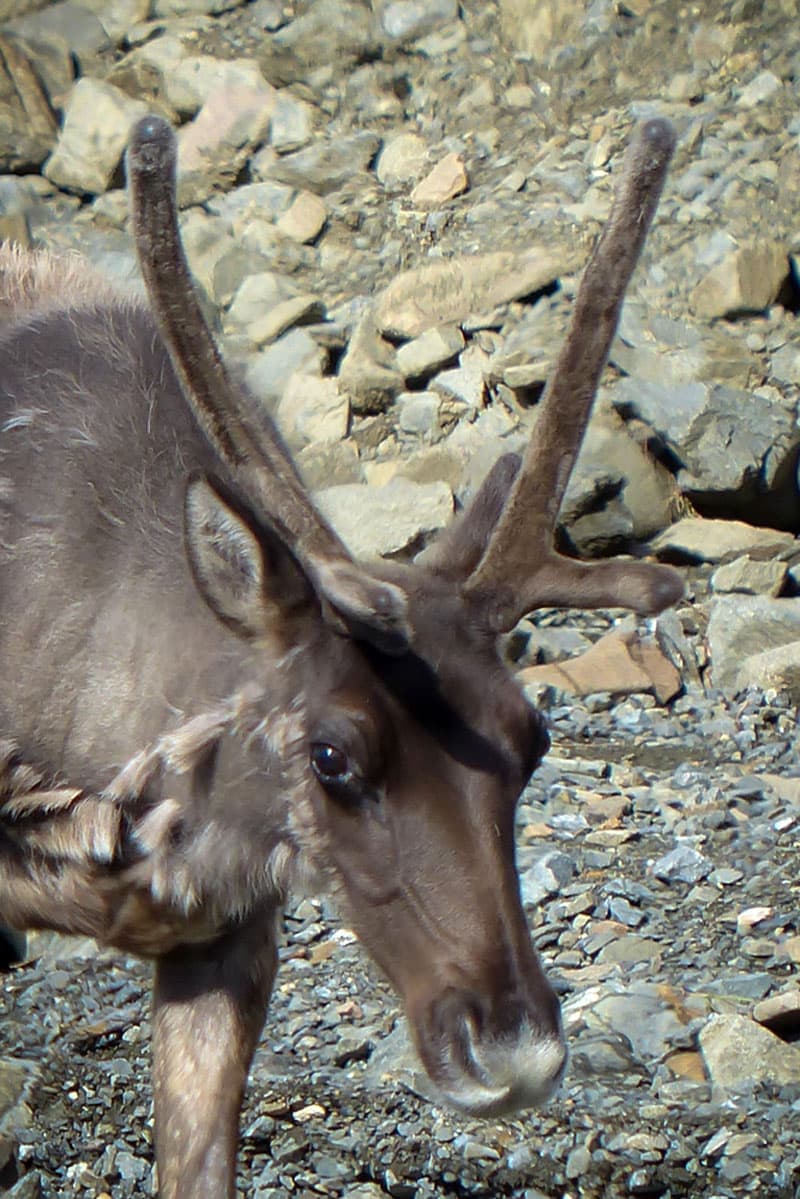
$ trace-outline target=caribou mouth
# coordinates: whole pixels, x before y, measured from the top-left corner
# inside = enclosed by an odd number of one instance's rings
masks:
[[[448,1040],[440,1045],[435,1066],[429,1072],[443,1100],[447,1105],[474,1117],[491,1118],[542,1106],[558,1088],[566,1070],[567,1052],[564,1041],[555,1036],[543,1035],[533,1028],[525,1027],[516,1035],[490,1041],[480,1037],[471,1015],[463,1015]]]

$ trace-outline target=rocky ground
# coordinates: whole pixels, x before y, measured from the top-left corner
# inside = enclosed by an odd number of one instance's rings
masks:
[[[615,613],[544,613],[521,625],[506,647],[532,696],[548,709],[554,747],[519,806],[519,867],[533,933],[562,996],[573,1058],[561,1095],[544,1112],[495,1124],[463,1121],[425,1100],[393,998],[324,901],[300,897],[286,918],[285,958],[244,1115],[240,1193],[409,1199],[500,1195],[555,1199],[602,1196],[795,1197],[800,1193],[800,892],[797,874],[800,772],[794,745],[800,689],[800,510],[798,503],[800,300],[800,25],[796,0],[626,0],[416,0],[220,3],[213,0],[88,0],[50,5],[0,2],[0,236],[84,253],[115,278],[136,287],[121,163],[131,121],[153,109],[181,125],[180,192],[188,251],[225,345],[279,420],[319,501],[359,553],[411,556],[446,522],[500,452],[525,442],[588,250],[608,209],[613,179],[632,121],[653,111],[672,118],[680,139],[657,221],[630,292],[584,452],[562,513],[563,537],[582,553],[647,552],[683,565],[688,593],[677,611],[643,625]],[[130,1196],[150,1189],[147,967],[75,944],[38,942],[0,987],[0,1188],[16,1196]]]

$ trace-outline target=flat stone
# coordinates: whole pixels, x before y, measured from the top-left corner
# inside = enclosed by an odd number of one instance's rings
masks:
[[[407,380],[421,379],[426,377],[453,361],[464,347],[464,337],[460,329],[454,325],[434,326],[397,349],[396,360],[397,366]]]
[[[299,150],[309,143],[313,135],[314,127],[314,108],[284,88],[278,92],[271,119],[269,144],[279,154],[286,154]]]
[[[251,273],[244,279],[234,295],[227,314],[227,324],[240,327],[247,327],[264,318],[272,308],[296,297],[292,284],[284,277],[272,271],[257,271]]]
[[[397,398],[398,427],[405,432],[424,437],[430,437],[439,429],[440,397],[433,392],[420,392],[406,393]]]
[[[664,882],[697,883],[708,875],[714,866],[699,851],[688,845],[679,845],[656,860],[651,867],[652,874]]]
[[[445,25],[458,19],[459,7],[457,0],[383,0],[375,6],[380,15],[381,28],[389,38],[398,43],[407,43],[426,36]]]
[[[800,1049],[790,1046],[748,1017],[733,1014],[721,1015],[711,1016],[699,1033],[699,1044],[708,1073],[712,1083],[728,1090],[742,1089],[756,1083],[767,1083],[777,1087],[800,1083]]]
[[[745,555],[719,567],[711,577],[710,583],[712,590],[718,593],[739,593],[777,597],[784,588],[788,572],[787,563],[779,561],[756,561]]]
[[[260,346],[274,341],[293,326],[310,323],[321,318],[324,309],[318,297],[310,295],[297,295],[276,304],[260,317],[246,326],[246,333],[253,345]]]
[[[358,558],[394,557],[412,554],[421,547],[430,536],[444,527],[452,518],[453,500],[451,490],[443,483],[420,484],[398,477],[385,486],[347,485],[327,488],[315,493],[314,499],[325,517],[330,520],[354,556]]]
[[[770,373],[773,378],[789,384],[800,384],[800,346],[788,344],[778,348],[770,359]]]
[[[568,272],[574,259],[571,250],[549,250],[541,249],[521,254],[505,251],[463,257],[447,261],[431,262],[400,274],[384,291],[378,300],[375,315],[377,327],[382,332],[398,339],[412,339],[434,325],[463,324],[471,314],[489,312],[500,304],[547,288],[564,272]]]
[[[357,447],[349,440],[337,442],[313,442],[295,453],[295,461],[307,487],[314,491],[334,485],[356,483],[361,484],[365,482],[365,473],[359,457]]]
[[[381,145],[381,138],[368,130],[329,141],[318,141],[294,153],[284,155],[272,162],[264,164],[260,171],[260,178],[271,179],[310,191],[322,197],[339,188],[351,180],[356,171],[366,169]]]
[[[320,374],[325,355],[311,336],[303,328],[293,328],[268,347],[248,359],[246,367],[246,379],[255,394],[267,401],[277,401],[281,396],[289,378],[296,371]]]
[[[451,152],[438,162],[431,172],[416,185],[411,194],[411,202],[418,207],[436,207],[465,192],[470,184],[462,156]]]
[[[650,548],[658,556],[672,561],[717,563],[746,554],[751,558],[769,557],[793,545],[795,539],[793,535],[772,529],[753,526],[740,521],[707,519],[700,517],[684,517],[651,540]]]
[[[617,694],[652,692],[661,703],[666,703],[680,691],[682,686],[680,674],[654,640],[642,638],[637,632],[612,632],[602,638],[586,652],[566,661],[528,667],[519,672],[518,676],[523,686],[529,687],[544,683],[555,686],[570,694],[589,695],[602,690]]]

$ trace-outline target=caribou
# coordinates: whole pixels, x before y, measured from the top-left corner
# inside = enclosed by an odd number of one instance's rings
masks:
[[[153,1034],[154,1139],[160,1193],[167,1199],[232,1199],[241,1101],[276,972],[279,914],[292,884],[321,886],[338,896],[362,944],[399,993],[422,1062],[444,1102],[474,1116],[495,1116],[540,1104],[557,1088],[567,1062],[558,1001],[532,946],[515,868],[514,823],[517,799],[549,745],[545,725],[502,660],[498,638],[538,607],[624,607],[650,615],[677,601],[682,581],[670,568],[640,560],[578,561],[554,549],[555,525],[629,281],[656,206],[675,137],[667,121],[651,118],[631,138],[609,222],[581,279],[567,336],[524,455],[501,457],[464,511],[414,563],[356,561],[317,509],[271,419],[219,354],[189,272],[177,225],[175,136],[166,121],[150,115],[135,125],[127,154],[133,230],[147,298],[118,293],[79,260],[5,246],[0,259],[0,604],[0,920],[12,927],[84,934],[154,961]]]

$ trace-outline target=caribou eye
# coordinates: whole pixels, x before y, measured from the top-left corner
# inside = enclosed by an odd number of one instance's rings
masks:
[[[320,782],[324,784],[342,784],[347,782],[351,775],[348,759],[344,752],[331,744],[323,743],[314,743],[311,747],[311,765]]]

